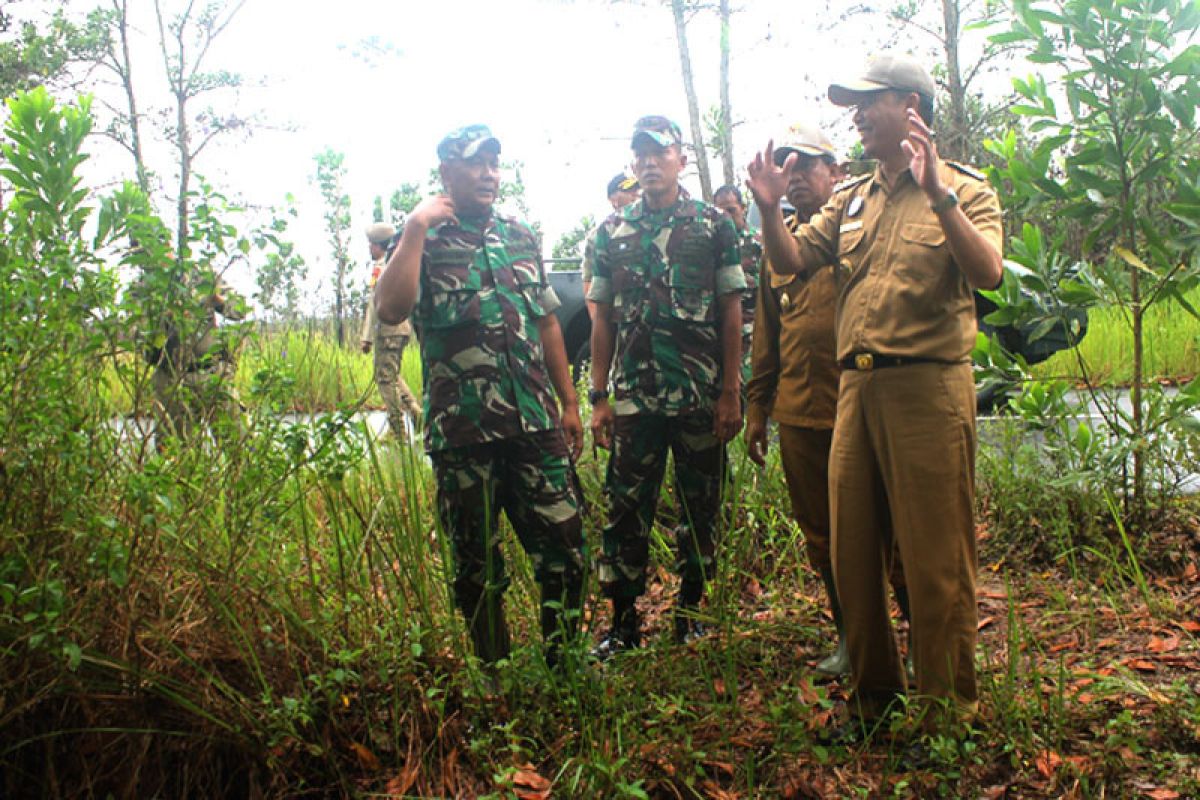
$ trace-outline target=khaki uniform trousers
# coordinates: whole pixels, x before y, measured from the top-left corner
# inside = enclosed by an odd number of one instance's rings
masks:
[[[778,423],[781,460],[794,517],[805,537],[806,553],[811,567],[818,572],[832,568],[831,548],[832,534],[830,503],[829,462],[833,433],[833,429],[817,429]],[[889,578],[891,585],[898,589],[906,587],[901,559],[894,556]]]
[[[374,378],[387,412],[389,425],[395,437],[400,440],[407,440],[404,418],[406,412],[412,417],[414,425],[419,422],[421,414],[420,405],[402,377],[401,368],[403,352],[408,340],[408,336],[379,336],[375,342],[374,355]]]
[[[854,689],[861,713],[869,717],[881,712],[889,701],[906,690],[905,673],[888,613],[886,579],[895,551],[904,564],[912,611],[911,636],[917,691],[923,699],[948,699],[959,716],[972,716],[978,704],[974,657],[977,625],[976,595],[977,554],[974,523],[975,405],[974,384],[971,365],[929,363],[861,371],[848,370],[842,373],[830,463],[834,571],[844,616]]]

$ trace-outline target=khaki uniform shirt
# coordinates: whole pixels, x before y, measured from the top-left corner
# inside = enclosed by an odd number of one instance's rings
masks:
[[[835,272],[831,263],[807,274],[783,275],[775,271],[766,259],[758,288],[752,351],[752,375],[746,387],[747,418],[763,421],[769,416],[784,424],[827,431],[834,426],[840,370],[835,357],[835,306],[837,294]],[[794,232],[800,227],[800,220],[792,215],[787,221],[788,229]]]
[[[374,342],[377,337],[387,337],[400,336],[411,337],[412,333],[411,323],[407,319],[396,325],[390,325],[382,323],[377,319],[374,302],[374,293],[378,278],[386,264],[382,258],[373,262],[369,287],[371,291],[369,296],[361,330],[360,339],[364,342]]]
[[[880,167],[874,174],[843,184],[817,216],[795,232],[803,264],[815,267],[833,262],[838,265],[837,354],[839,360],[861,353],[934,360],[951,363],[968,361],[976,338],[976,321],[971,287],[953,259],[942,227],[926,196],[907,169],[898,176],[890,189],[884,184]],[[939,165],[940,180],[957,194],[963,211],[976,228],[1000,250],[1002,243],[1001,210],[995,193],[981,173],[955,163],[942,161]]]

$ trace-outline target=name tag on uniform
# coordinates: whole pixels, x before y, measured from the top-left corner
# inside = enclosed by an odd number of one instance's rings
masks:
[[[863,220],[856,220],[856,221],[845,223],[840,226],[839,232],[843,234],[861,229],[863,226]]]

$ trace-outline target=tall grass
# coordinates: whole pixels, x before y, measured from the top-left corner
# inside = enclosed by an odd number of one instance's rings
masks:
[[[1146,374],[1151,379],[1179,379],[1200,375],[1200,321],[1174,301],[1166,300],[1151,307],[1144,317]],[[1101,384],[1127,384],[1132,378],[1132,339],[1128,321],[1121,309],[1113,307],[1093,308],[1089,314],[1089,328],[1079,348],[1093,380]],[[1061,351],[1032,370],[1040,378],[1061,377],[1076,380],[1084,380],[1075,355],[1068,351]],[[1184,296],[1193,308],[1200,308],[1200,289],[1194,289]]]

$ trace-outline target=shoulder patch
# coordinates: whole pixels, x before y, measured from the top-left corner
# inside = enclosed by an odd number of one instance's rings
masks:
[[[874,173],[867,173],[862,175],[847,179],[838,184],[833,188],[833,192],[836,193],[853,188],[868,181],[872,178]]]
[[[987,177],[984,173],[973,167],[954,161],[946,161],[945,163],[954,170],[980,181],[987,181]]]

